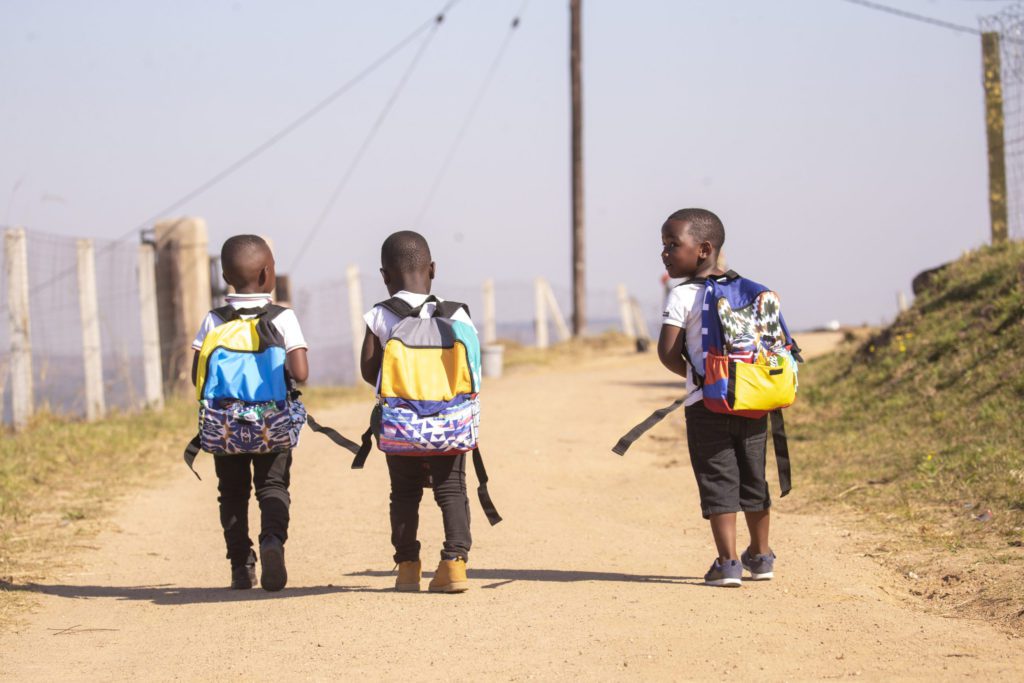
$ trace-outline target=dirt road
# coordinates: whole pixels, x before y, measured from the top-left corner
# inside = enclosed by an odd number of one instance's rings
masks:
[[[76,560],[81,569],[28,588],[39,595],[39,607],[0,639],[0,676],[8,680],[141,679],[147,680],[254,679],[596,679],[804,680],[860,676],[867,679],[1020,676],[1024,660],[1020,645],[985,624],[925,615],[895,596],[907,593],[899,579],[856,551],[847,530],[824,518],[787,513],[788,498],[774,508],[773,545],[778,554],[777,579],[732,590],[703,587],[700,578],[715,554],[702,519],[682,437],[681,410],[621,458],[609,451],[622,432],[681,391],[651,357],[620,354],[572,367],[519,372],[486,385],[483,443],[495,502],[507,521],[491,529],[473,498],[475,544],[470,559],[471,591],[460,596],[392,593],[386,474],[382,455],[375,453],[362,473],[348,470],[350,458],[319,435],[306,434],[294,462],[292,537],[288,545],[289,586],[280,594],[230,591],[217,515],[215,481],[209,456],[200,457],[201,483],[182,465],[171,468],[165,482],[127,498],[105,534]],[[433,567],[441,541],[440,517],[429,498],[423,508],[424,564]],[[347,404],[317,417],[349,434],[361,432],[368,407]],[[799,497],[799,444],[795,445],[795,498]]]

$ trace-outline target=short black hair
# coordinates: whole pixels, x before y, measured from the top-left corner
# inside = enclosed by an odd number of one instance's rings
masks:
[[[429,267],[432,259],[429,246],[425,238],[417,232],[405,230],[396,232],[387,237],[381,246],[381,259],[382,267],[395,270],[402,273],[411,273]]]
[[[675,222],[686,223],[688,226],[687,230],[698,243],[707,241],[717,250],[721,249],[725,241],[725,230],[722,222],[717,215],[705,209],[695,208],[680,209],[669,216],[666,222]]]
[[[269,245],[261,236],[249,234],[231,236],[224,243],[221,250],[221,267],[228,281],[235,286],[240,286],[253,276],[252,270],[258,271],[263,265],[262,260],[257,257],[272,253]]]

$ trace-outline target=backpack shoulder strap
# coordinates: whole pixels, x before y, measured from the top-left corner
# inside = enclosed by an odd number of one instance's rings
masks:
[[[264,306],[266,314],[263,318],[269,322],[273,320],[281,314],[291,309],[286,307],[271,303]]]
[[[213,309],[210,311],[224,322],[229,322],[237,319],[241,317],[239,311],[229,304]]]
[[[468,305],[456,301],[446,300],[438,303],[435,310],[434,317],[452,318],[460,309],[465,310],[468,316],[472,318]]]
[[[408,302],[397,296],[377,303],[376,306],[379,306],[389,311],[400,318],[408,317],[412,313],[414,309]]]

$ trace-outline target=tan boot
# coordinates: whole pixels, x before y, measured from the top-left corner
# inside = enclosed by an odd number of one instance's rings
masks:
[[[396,591],[409,592],[420,591],[421,571],[421,562],[417,560],[415,561],[404,561],[399,563],[398,568],[398,574],[395,584]]]
[[[439,564],[434,576],[429,585],[429,591],[434,592],[457,593],[466,591],[469,587],[467,577],[465,560],[457,559],[453,560],[442,560]]]

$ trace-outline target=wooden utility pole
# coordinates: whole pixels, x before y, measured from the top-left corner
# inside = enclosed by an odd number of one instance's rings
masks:
[[[982,43],[989,174],[989,195],[991,230],[991,239],[993,244],[1007,241],[1008,232],[1007,192],[1004,147],[1004,115],[1001,76],[1000,38],[999,32],[983,32]]]
[[[585,252],[583,188],[582,147],[581,46],[581,0],[570,0],[571,25],[570,58],[572,112],[571,154],[572,158],[572,212],[573,306],[572,319],[573,333],[578,336],[582,334],[586,326],[585,307],[585,277],[584,256]]]

